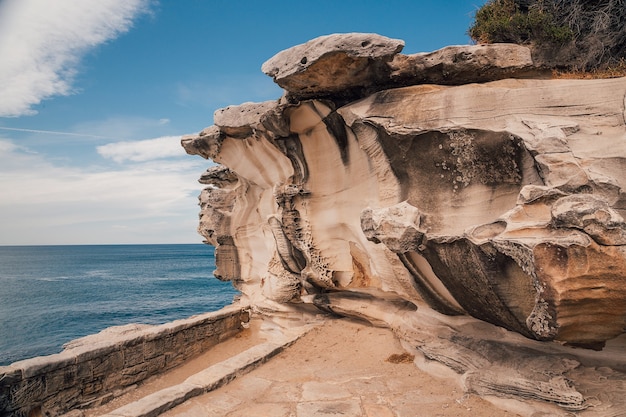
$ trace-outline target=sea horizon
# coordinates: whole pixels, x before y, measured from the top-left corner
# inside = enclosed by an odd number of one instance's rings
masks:
[[[230,283],[217,280],[213,275],[215,268],[214,247],[202,243],[146,244],[125,243],[117,244],[0,245],[0,367],[19,360],[61,352],[64,344],[72,340],[98,332],[109,327],[133,323],[160,324],[219,309],[231,303],[238,293]]]
[[[213,247],[212,245],[201,242],[190,242],[188,243],[68,243],[32,244],[28,243],[24,244],[20,244],[0,243],[0,247],[16,247],[29,246],[33,247],[48,246],[119,246],[140,245],[144,246],[165,245],[200,245],[204,246]]]

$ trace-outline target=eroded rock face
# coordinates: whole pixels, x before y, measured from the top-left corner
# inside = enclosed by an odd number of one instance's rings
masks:
[[[403,186],[400,197],[423,212],[422,228],[425,236],[421,252],[410,248],[394,252],[423,258],[460,305],[471,315],[538,339],[557,339],[579,344],[592,344],[609,339],[621,333],[625,323],[625,247],[620,243],[624,225],[620,212],[624,210],[624,158],[626,150],[623,111],[626,82],[622,79],[611,80],[575,81],[505,80],[486,84],[455,87],[418,86],[380,92],[338,110],[352,131],[371,130],[389,161],[388,168]],[[606,158],[600,150],[592,156],[588,149],[598,149],[597,140],[606,143]],[[599,110],[589,103],[588,97],[598,97]],[[598,327],[598,313],[606,319],[606,324]]]
[[[468,315],[543,342],[553,340],[597,349],[626,329],[626,185],[625,79],[585,80],[526,79],[541,73],[524,47],[507,45],[446,48],[431,54],[399,55],[403,42],[370,35],[349,34],[321,38],[279,54],[262,67],[288,92],[280,101],[232,106],[215,112],[215,125],[181,141],[188,153],[210,158],[223,166],[203,174],[202,182],[211,186],[201,194],[200,233],[216,247],[218,278],[231,280],[258,310],[293,311],[311,303],[323,309],[364,317],[368,308],[387,299],[453,316]],[[393,322],[393,314],[385,311],[386,322]],[[403,317],[413,317],[410,308],[402,312]]]
[[[312,100],[295,105],[274,103],[249,104],[217,112],[218,131],[183,140],[190,154],[198,152],[230,168],[212,169],[201,181],[213,185],[201,194],[201,233],[217,248],[218,278],[241,281],[247,294],[278,301],[299,300],[302,294],[327,290],[374,287],[399,294],[413,302],[425,301],[438,311],[451,314],[467,313],[533,338],[587,344],[602,342],[621,333],[626,323],[625,238],[623,177],[624,159],[614,153],[624,152],[623,105],[626,83],[621,79],[593,81],[512,81],[454,87],[417,86],[380,92],[336,110],[331,103]],[[600,139],[606,142],[611,155],[578,156]],[[590,96],[598,97],[598,109],[585,104]]]

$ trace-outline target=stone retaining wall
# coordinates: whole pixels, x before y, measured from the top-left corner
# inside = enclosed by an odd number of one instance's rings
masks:
[[[61,353],[24,360],[0,368],[0,416],[55,416],[73,409],[101,404],[123,393],[125,389],[144,380],[149,377],[178,366],[188,359],[204,352],[221,341],[241,331],[243,323],[249,320],[248,309],[239,305],[232,305],[221,310],[156,326],[134,325],[115,327],[72,343]]]

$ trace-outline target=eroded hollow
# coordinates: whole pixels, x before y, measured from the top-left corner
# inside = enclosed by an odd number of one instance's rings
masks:
[[[447,132],[431,131],[418,135],[394,137],[379,132],[382,146],[390,162],[390,166],[402,185],[402,197],[424,213],[424,226],[431,234],[460,235],[469,227],[492,223],[502,214],[514,207],[520,190],[526,184],[543,184],[535,168],[533,159],[526,149],[521,138],[506,132],[461,129]]]

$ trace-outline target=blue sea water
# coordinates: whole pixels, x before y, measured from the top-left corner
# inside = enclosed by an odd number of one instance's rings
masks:
[[[215,262],[213,248],[203,244],[177,244],[173,245],[96,245],[74,246],[0,246],[0,366],[26,358],[60,352],[63,344],[73,339],[98,332],[107,327],[132,323],[158,324],[218,309],[229,304],[238,293],[230,283],[221,282],[213,277]]]

